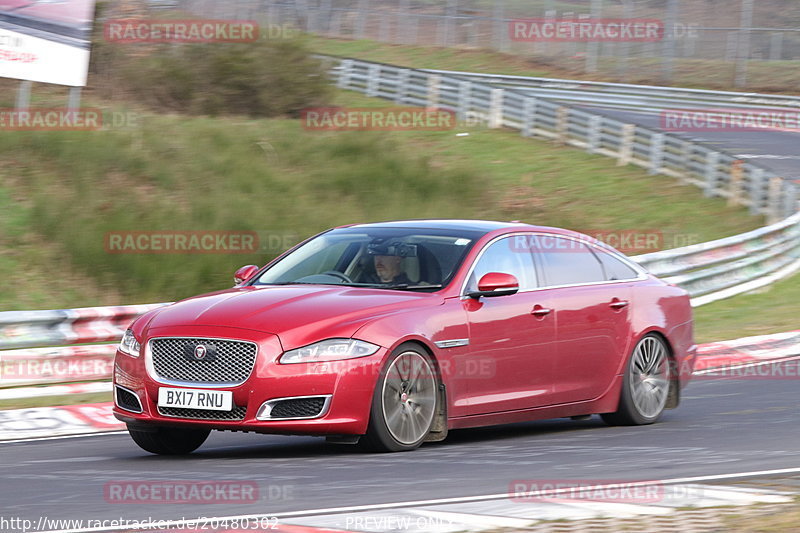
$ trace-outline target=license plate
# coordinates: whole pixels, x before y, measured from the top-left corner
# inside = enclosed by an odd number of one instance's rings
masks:
[[[160,388],[158,396],[158,405],[161,407],[169,407],[210,410],[219,411],[231,411],[233,403],[233,393],[230,391],[219,391],[171,388]]]

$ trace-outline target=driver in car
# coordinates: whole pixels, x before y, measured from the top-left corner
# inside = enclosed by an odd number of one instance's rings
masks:
[[[404,269],[404,258],[416,255],[416,246],[403,243],[399,241],[384,243],[372,243],[368,245],[368,254],[373,256],[374,268],[380,283],[389,284],[411,284],[411,281]]]

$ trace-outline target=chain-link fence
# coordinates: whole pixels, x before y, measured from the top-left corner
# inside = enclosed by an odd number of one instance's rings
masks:
[[[788,69],[792,60],[800,60],[800,7],[795,0],[607,0],[233,0],[223,2],[214,0],[149,0],[150,8],[176,8],[209,18],[256,19],[268,24],[287,24],[302,30],[331,37],[375,40],[389,43],[487,49],[522,55],[570,71],[596,73],[628,81],[657,80],[668,83],[698,74],[723,76],[727,84],[745,87],[749,80],[763,76],[758,69],[765,66]],[[659,25],[658,37],[654,39],[615,35],[616,25],[648,20]],[[575,40],[548,36],[548,24],[571,25],[589,24],[589,32]],[[612,35],[599,35],[610,28]]]

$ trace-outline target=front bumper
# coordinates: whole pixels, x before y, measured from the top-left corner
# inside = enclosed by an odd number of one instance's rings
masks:
[[[115,401],[113,412],[118,419],[132,426],[178,426],[278,434],[326,435],[361,435],[366,433],[373,392],[386,351],[383,347],[373,356],[328,363],[278,364],[278,358],[284,352],[276,335],[227,327],[187,326],[178,328],[162,328],[150,331],[142,344],[142,354],[136,358],[117,351],[114,371]],[[241,384],[233,387],[216,387],[203,384],[164,384],[148,372],[146,362],[151,355],[146,342],[152,337],[190,337],[235,339],[254,342],[259,346],[253,373]],[[171,417],[158,409],[158,392],[160,387],[232,391],[234,405],[244,412],[242,420],[217,420],[185,417],[179,414],[186,411],[170,409]],[[258,420],[257,415],[262,405],[273,400],[309,396],[329,396],[328,401],[321,415],[314,418],[296,418]],[[121,407],[116,393],[118,386],[136,395],[141,405],[141,413]]]

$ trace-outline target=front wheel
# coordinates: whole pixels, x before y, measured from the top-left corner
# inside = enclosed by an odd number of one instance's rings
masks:
[[[670,377],[668,349],[666,343],[660,336],[649,334],[642,338],[635,347],[626,369],[619,406],[616,412],[601,415],[604,421],[611,425],[641,425],[654,423],[662,415],[667,402],[670,385]]]
[[[201,446],[210,434],[210,430],[166,427],[156,427],[154,431],[144,431],[128,426],[129,435],[139,447],[148,452],[160,455],[182,455],[191,453]]]
[[[431,359],[420,347],[406,344],[397,348],[390,357],[377,382],[373,396],[368,432],[362,440],[368,448],[379,451],[403,451],[412,450],[420,446],[430,432],[437,410],[438,382]]]

